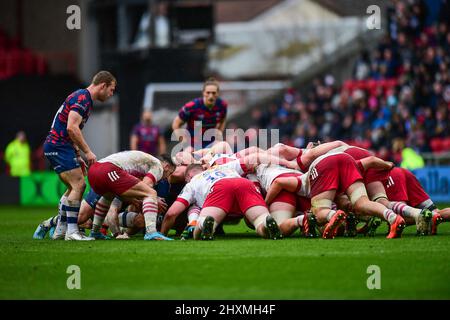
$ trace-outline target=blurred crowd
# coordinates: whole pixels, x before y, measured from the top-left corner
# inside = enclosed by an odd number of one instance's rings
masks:
[[[388,17],[388,32],[374,51],[362,52],[354,67],[353,78],[347,81],[341,86],[337,86],[332,74],[314,80],[311,85],[303,90],[288,89],[281,100],[264,111],[254,110],[251,117],[258,128],[279,129],[281,142],[298,147],[305,147],[308,141],[327,141],[341,139],[373,150],[382,158],[399,163],[401,159],[401,151],[408,147],[419,153],[430,152],[439,152],[442,148],[450,150],[450,1],[440,1],[440,11],[432,20],[424,2],[417,0],[393,1],[387,11]]]
[[[339,86],[331,74],[314,79],[310,85],[300,90],[292,88],[288,89],[280,100],[263,109],[253,109],[252,117],[253,128],[279,129],[281,142],[300,148],[306,147],[308,141],[320,141],[325,142],[337,139],[372,150],[381,158],[401,164],[403,151],[419,153],[450,151],[450,0],[441,0],[434,2],[440,7],[432,14],[424,0],[393,0],[386,11],[388,32],[374,50],[362,52],[354,65],[352,77]],[[15,175],[11,170],[12,161],[20,155],[16,165],[20,167],[20,175],[27,175],[30,166],[33,170],[49,169],[43,158],[42,146],[31,154],[25,146],[27,140],[18,134],[8,151],[0,152],[0,158],[3,166],[0,170]],[[140,121],[133,129],[130,136],[130,148],[159,154],[166,152],[166,143],[160,128],[151,122],[152,114],[144,112]],[[229,122],[227,128],[233,128],[234,124]],[[20,159],[31,158],[31,163]]]

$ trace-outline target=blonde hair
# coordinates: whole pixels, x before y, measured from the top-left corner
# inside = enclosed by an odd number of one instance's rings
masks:
[[[94,75],[92,82],[93,85],[98,85],[104,83],[108,86],[113,82],[117,84],[116,78],[109,72],[107,71],[101,71]]]

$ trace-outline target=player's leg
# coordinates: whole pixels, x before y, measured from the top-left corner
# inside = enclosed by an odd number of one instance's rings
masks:
[[[297,219],[293,219],[295,212],[295,205],[288,203],[285,201],[280,201],[276,199],[270,204],[269,209],[271,215],[277,223],[283,236],[288,236],[292,234],[296,230],[300,227],[297,224]],[[294,200],[295,202],[295,196],[293,193]]]
[[[123,211],[118,215],[119,225],[121,228],[127,230],[125,231],[128,235],[132,235],[135,234],[141,230],[145,228],[145,223],[144,216],[141,214],[136,212],[130,211]]]
[[[353,208],[350,200],[346,194],[343,194],[336,196],[334,200],[335,208],[342,210],[346,213],[345,226],[344,232],[345,236],[350,237],[354,237],[358,234],[357,228],[358,220],[353,212]]]
[[[431,222],[429,228],[429,233],[433,235],[437,234],[437,226],[443,221],[443,217],[439,213],[436,207],[433,202],[425,191],[421,184],[417,178],[413,173],[408,170],[401,168],[404,173],[407,186],[408,186],[407,191],[410,206],[417,207],[423,209],[430,210],[432,214]]]
[[[64,239],[67,231],[67,214],[66,209],[67,197],[70,193],[71,189],[70,185],[66,184],[67,188],[65,192],[61,197],[58,206],[58,215],[57,224],[51,238],[55,240],[57,240]]]
[[[438,213],[439,213],[443,220],[444,221],[450,221],[450,208],[446,208],[442,209],[438,209]]]
[[[78,224],[79,226],[83,225],[87,222],[94,217],[95,207],[96,206],[93,207],[86,201],[83,199],[80,206],[80,209],[78,217]]]
[[[296,228],[299,228],[303,237],[308,238],[315,238],[318,236],[317,231],[317,221],[315,215],[310,211],[305,211],[303,212],[297,212],[295,217],[290,219],[288,220],[290,220],[295,224]]]
[[[33,239],[37,239],[40,240],[44,239],[47,233],[53,228],[54,229],[57,225],[60,217],[61,216],[57,215],[49,218],[41,222],[37,227],[33,235]],[[50,237],[52,236],[51,234]]]
[[[65,201],[68,190],[62,195],[62,196],[59,202],[58,207],[58,215],[49,218],[41,222],[36,229],[33,235],[33,239],[44,239],[47,233],[50,232],[48,237],[53,238],[55,231],[59,224],[59,235],[56,239],[64,239],[67,227],[67,219],[65,211],[63,213],[62,207],[62,203]],[[61,218],[64,214],[63,222],[60,223]]]
[[[426,199],[426,200],[421,202],[418,206],[419,208],[424,209],[430,210],[432,213],[432,218],[430,224],[429,234],[432,235],[436,235],[437,233],[437,228],[439,224],[445,221],[448,221],[449,219],[448,213],[450,213],[450,208],[441,209],[441,210],[437,208],[437,207],[434,203],[430,198]]]
[[[260,236],[275,240],[282,238],[281,232],[277,223],[274,218],[270,215],[269,211],[257,185],[256,187],[250,180],[240,178],[235,180],[234,189],[235,200],[238,205],[240,213],[242,211],[247,218],[255,227],[256,231]]]
[[[80,210],[78,217],[78,224],[79,226],[85,224],[88,220],[93,218],[94,216],[95,208],[97,203],[101,197],[100,195],[96,194],[92,188],[91,188],[87,194],[84,198],[81,203]]]
[[[187,212],[187,215],[188,223],[181,235],[181,238],[185,240],[193,237],[193,233],[196,225],[197,225],[198,219],[201,209],[201,208],[194,204],[190,206]]]
[[[103,194],[97,202],[95,207],[92,226],[90,236],[98,240],[106,240],[110,238],[101,233],[100,230],[104,222],[110,207],[111,203],[114,198],[114,196],[110,194]]]
[[[201,211],[195,228],[193,234],[195,240],[214,240],[214,233],[217,226],[219,224],[222,222],[226,215],[226,211],[221,208],[212,206],[210,207],[204,207]]]
[[[270,214],[266,206],[257,205],[248,208],[244,213],[247,219],[255,228],[257,234],[264,238],[275,240],[283,238],[278,225],[275,220]]]
[[[336,190],[332,189],[320,193],[311,198],[311,209],[316,218],[319,225],[326,225],[323,234],[323,238],[328,239],[332,239],[335,237],[339,227],[344,223],[346,215],[344,211],[340,210],[335,210],[331,207],[333,206],[332,199],[334,199],[336,194]]]
[[[157,192],[152,188],[143,182],[139,181],[134,185],[130,188],[124,192],[120,194],[120,198],[128,202],[132,202],[136,200],[143,200],[142,208],[145,224],[146,233],[144,237],[145,240],[173,240],[169,238],[164,236],[157,231],[156,227],[156,223],[158,212]]]
[[[67,197],[66,203],[62,205],[65,206],[67,217],[67,232],[65,238],[67,240],[80,240],[84,238],[79,231],[78,224],[78,216],[80,209],[81,202],[82,198],[86,185],[83,174],[81,168],[78,167],[71,170],[65,171],[60,173],[60,179],[70,186],[70,191]]]
[[[414,208],[405,204],[405,203],[393,201],[389,201],[383,183],[380,181],[373,181],[373,182],[366,184],[367,193],[371,201],[375,201],[392,210],[397,214],[400,214],[404,219],[407,224],[416,224],[417,228],[417,235],[424,235],[428,234],[432,213],[427,209],[420,209]]]
[[[386,238],[395,238],[400,237],[404,227],[405,227],[405,221],[401,216],[396,214],[390,209],[377,202],[370,201],[368,197],[367,192],[364,185],[362,181],[357,181],[347,188],[346,193],[348,195],[353,206],[356,214],[360,214],[364,215],[375,216],[382,218],[387,221],[390,225],[390,230],[389,234]]]
[[[255,146],[252,146],[250,147],[235,153],[238,158],[241,158],[247,156],[251,154],[258,153],[266,153],[266,151],[260,148]]]

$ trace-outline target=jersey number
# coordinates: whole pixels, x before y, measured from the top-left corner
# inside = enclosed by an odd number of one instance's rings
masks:
[[[225,174],[219,171],[214,171],[210,173],[204,178],[208,181],[211,182],[213,182],[218,179],[222,178],[226,176]]]
[[[64,105],[65,104],[61,105],[56,114],[54,118],[52,123],[51,128],[54,128],[54,126],[56,119],[61,112],[64,106]]]

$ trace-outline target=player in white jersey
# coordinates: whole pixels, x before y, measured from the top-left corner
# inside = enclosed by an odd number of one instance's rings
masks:
[[[170,157],[164,155],[159,159],[140,151],[124,151],[109,156],[100,160],[90,167],[88,175],[89,182],[93,190],[98,194],[102,196],[97,203],[95,209],[93,225],[91,236],[101,239],[105,237],[99,231],[101,225],[104,220],[112,200],[116,196],[124,201],[132,203],[142,201],[142,205],[146,229],[145,240],[169,240],[156,230],[156,221],[158,210],[157,194],[153,187],[160,179],[168,177],[176,168]]]
[[[305,196],[300,189],[302,183],[298,183],[299,189],[290,191],[284,190],[280,190],[276,197],[265,203],[269,206],[270,212],[280,227],[283,236],[290,236],[297,228],[301,228],[306,236],[313,236],[309,229],[314,230],[314,217],[310,215],[309,219],[303,215],[297,219],[292,219],[296,214],[298,205],[297,201],[298,195]],[[279,179],[284,178],[301,179],[302,173],[296,170],[291,169],[276,165],[259,165],[256,169],[256,176],[261,186],[262,190],[266,193],[270,188],[273,183]]]
[[[190,205],[194,203],[202,208],[199,217],[197,225],[194,231],[194,239],[212,240],[216,226],[231,212],[242,212],[255,227],[257,234],[263,237],[273,239],[278,239],[281,235],[278,226],[275,221],[271,216],[259,191],[249,180],[242,178],[236,170],[243,171],[238,161],[234,162],[235,170],[229,164],[217,167],[204,171],[200,165],[196,164],[189,166],[186,171],[186,178],[187,184],[174,203],[169,209],[164,219],[161,232],[166,234],[171,227],[176,217]]]

